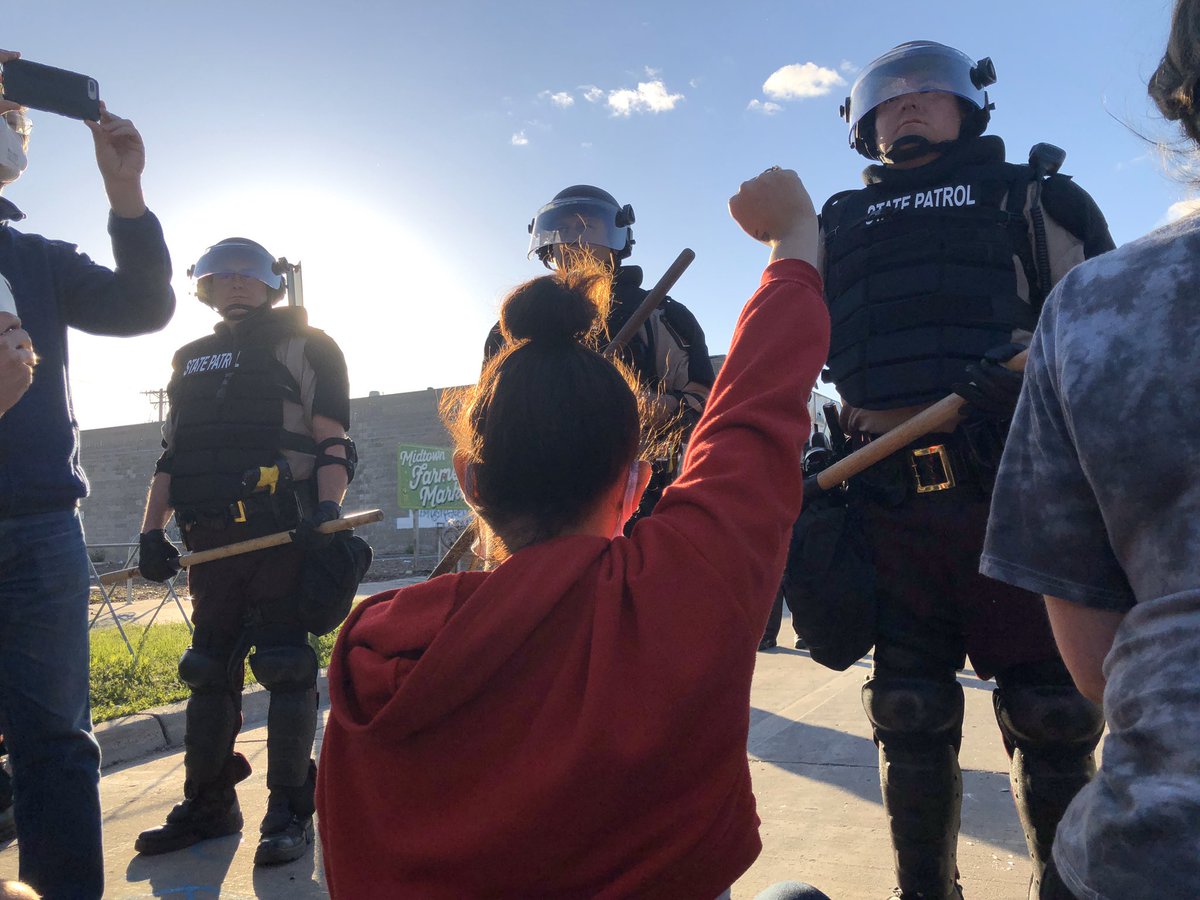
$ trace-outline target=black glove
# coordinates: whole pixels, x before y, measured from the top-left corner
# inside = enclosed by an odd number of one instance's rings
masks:
[[[965,372],[968,381],[952,385],[953,391],[964,398],[968,405],[963,411],[968,416],[979,415],[1002,420],[1010,420],[1017,404],[1023,381],[1023,372],[1009,370],[1002,364],[1026,348],[1010,343],[989,350],[979,362],[968,365]]]
[[[341,510],[340,505],[333,501],[321,501],[314,512],[302,521],[293,532],[293,542],[306,551],[314,551],[326,547],[332,542],[334,535],[319,532],[317,528],[323,523],[341,518]]]
[[[163,529],[155,529],[139,534],[139,574],[149,580],[162,583],[168,581],[178,573],[181,567],[178,561],[180,554],[178,550],[167,538]]]

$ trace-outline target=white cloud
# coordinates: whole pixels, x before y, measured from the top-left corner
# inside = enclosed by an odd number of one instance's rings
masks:
[[[772,73],[763,85],[763,92],[772,98],[781,100],[810,98],[826,95],[836,86],[846,85],[845,79],[835,70],[820,66],[811,62],[786,65]]]
[[[647,78],[656,79],[660,75],[662,70],[653,68],[649,66],[644,66],[644,72]]]
[[[752,99],[746,108],[751,111],[758,112],[764,115],[770,116],[776,114],[782,110],[782,106],[776,103],[769,101],[764,102],[757,99]]]
[[[1176,221],[1194,213],[1200,210],[1200,197],[1196,197],[1174,203],[1168,209],[1166,219],[1167,223]]]
[[[539,99],[547,100],[559,108],[567,108],[573,105],[575,101],[573,96],[567,91],[552,92],[548,90],[544,90],[538,94]]]
[[[860,71],[860,67],[854,63],[848,60],[844,60],[839,64],[839,69],[846,74],[855,74]]]
[[[511,144],[514,146],[525,146],[529,144],[529,140],[523,129],[511,135]]]
[[[583,92],[584,99],[591,103],[595,103],[603,99],[605,95],[605,91],[597,86],[593,85],[584,85],[579,87]]]
[[[1141,165],[1157,157],[1152,155],[1152,150],[1147,150],[1133,158],[1117,162],[1114,168],[1116,172],[1121,172],[1126,169]]]
[[[684,98],[684,94],[670,94],[662,80],[656,80],[649,82],[640,82],[636,90],[624,89],[609,91],[607,98],[607,104],[615,116],[629,116],[635,112],[649,112],[658,113],[671,110]]]

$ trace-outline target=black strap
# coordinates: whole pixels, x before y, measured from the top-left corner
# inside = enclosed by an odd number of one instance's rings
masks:
[[[1009,229],[1013,250],[1021,264],[1028,284],[1030,305],[1036,314],[1040,312],[1048,287],[1048,253],[1044,250],[1046,242],[1045,228],[1040,205],[1040,189],[1041,181],[1030,166],[1021,164],[1019,175],[1010,183],[1006,208],[1009,215]],[[1036,185],[1030,217],[1033,226],[1034,240],[1038,245],[1039,260],[1045,252],[1044,274],[1039,270],[1030,241],[1029,231],[1030,225],[1023,212],[1030,184]]]

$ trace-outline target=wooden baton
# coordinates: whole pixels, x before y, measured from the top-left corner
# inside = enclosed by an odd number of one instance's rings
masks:
[[[958,394],[950,394],[894,429],[889,431],[820,472],[816,476],[817,486],[824,492],[858,474],[915,440],[954,421],[967,401]],[[1023,350],[1004,363],[1005,367],[1013,371],[1023,371],[1029,350]]]
[[[637,309],[603,350],[604,355],[613,356],[620,352],[644,324],[695,258],[695,252],[689,248],[684,248],[649,292]],[[477,530],[475,523],[471,521],[429,575],[430,579],[450,572],[474,542]]]
[[[290,543],[293,539],[291,531],[284,531],[207,550],[185,554],[177,560],[181,567],[186,567]],[[317,529],[320,533],[330,534],[381,521],[384,517],[382,510],[376,509],[349,515],[323,523]],[[138,566],[104,574],[98,578],[102,585],[109,586],[126,580],[139,572]]]
[[[695,259],[695,253],[689,248],[684,248],[649,292],[633,314],[604,349],[604,355],[611,356],[620,352],[648,319],[683,273]]]

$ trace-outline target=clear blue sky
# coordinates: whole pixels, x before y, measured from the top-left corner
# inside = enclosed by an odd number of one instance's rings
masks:
[[[134,119],[147,141],[146,196],[164,224],[175,265],[180,311],[164,333],[129,341],[72,334],[71,363],[78,418],[85,428],[148,420],[154,413],[140,391],[164,386],[174,348],[208,331],[216,319],[190,295],[186,269],[206,246],[225,236],[247,236],[303,265],[310,320],[336,337],[348,354],[354,396],[463,383],[476,377],[484,338],[506,288],[543,270],[525,258],[528,222],[537,208],[565,185],[587,181],[605,188],[637,211],[635,256],[652,282],[684,245],[699,255],[674,292],[702,321],[712,353],[726,350],[737,311],[756,284],[766,254],[731,223],[724,202],[741,181],[774,163],[799,170],[818,205],[836,190],[857,187],[864,161],[849,149],[837,109],[857,68],[904,39],[933,39],[994,60],[998,71],[992,127],[1019,162],[1036,141],[1054,142],[1069,151],[1065,169],[1099,201],[1120,244],[1164,222],[1172,205],[1189,197],[1187,185],[1165,173],[1161,155],[1129,130],[1164,135],[1143,88],[1164,47],[1171,4],[1165,0],[974,3],[944,0],[905,4],[814,0],[705,5],[679,2],[536,3],[508,2],[186,2],[45,0],[9,13],[0,44],[31,59],[92,74],[112,111]],[[107,207],[83,125],[35,113],[30,168],[5,194],[30,216],[20,227],[75,242],[100,261],[112,262],[104,226]]]

